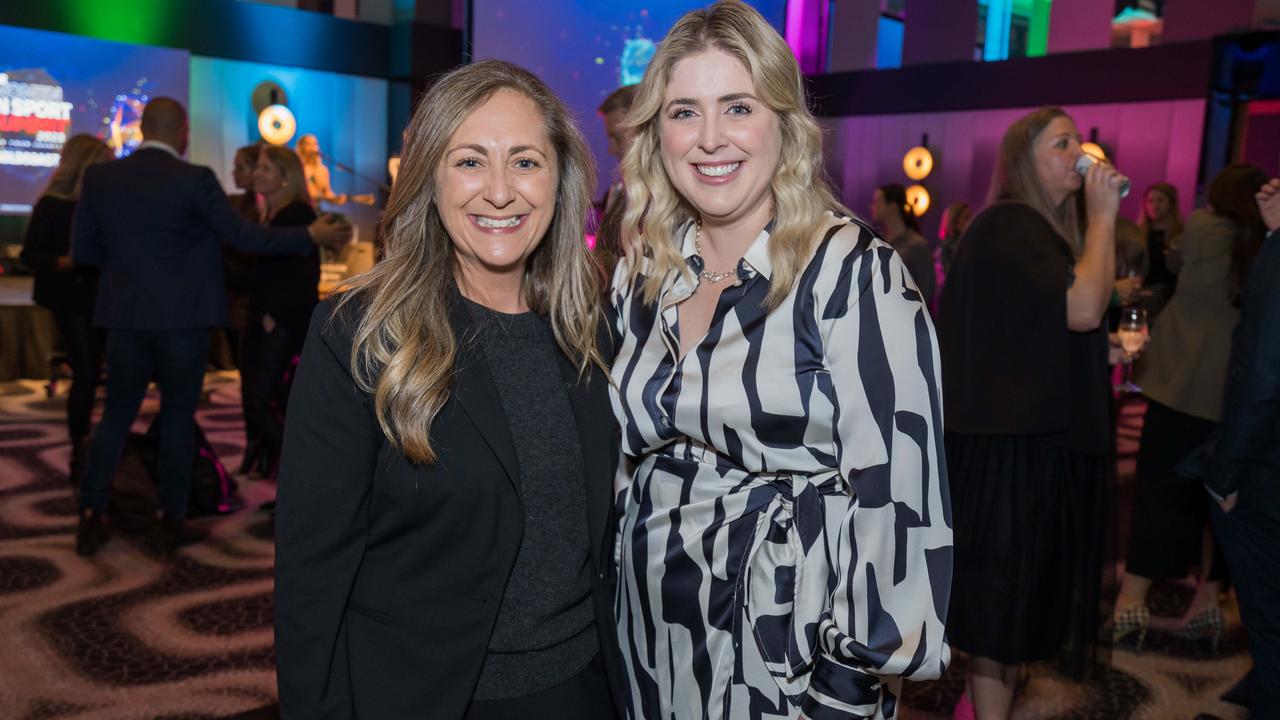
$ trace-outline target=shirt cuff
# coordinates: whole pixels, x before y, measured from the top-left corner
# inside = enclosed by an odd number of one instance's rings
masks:
[[[847,720],[876,717],[882,698],[882,684],[879,676],[838,662],[823,653],[818,658],[810,676],[809,688],[801,704],[802,715],[809,720]]]

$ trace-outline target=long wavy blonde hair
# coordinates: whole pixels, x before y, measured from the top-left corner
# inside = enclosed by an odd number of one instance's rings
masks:
[[[67,140],[61,150],[59,164],[55,169],[48,184],[42,194],[65,200],[78,200],[85,172],[90,165],[105,161],[105,152],[109,148],[104,141],[95,136],[87,134],[77,134]]]
[[[589,364],[604,365],[595,343],[599,314],[599,272],[584,242],[584,227],[596,173],[586,145],[564,104],[533,74],[508,62],[486,61],[455,69],[441,77],[418,103],[406,130],[400,171],[381,222],[386,257],[368,272],[353,279],[334,312],[349,304],[357,304],[362,312],[354,332],[350,366],[358,386],[374,396],[376,417],[386,438],[412,462],[431,463],[437,458],[429,436],[431,424],[450,394],[458,345],[449,320],[450,308],[457,297],[455,252],[436,206],[437,174],[444,162],[450,138],[465,119],[498,91],[511,90],[529,98],[537,108],[557,157],[559,182],[556,211],[546,234],[526,263],[523,286],[530,309],[549,318],[558,347],[585,373]]]
[[[690,56],[716,48],[736,58],[753,78],[756,94],[779,118],[782,141],[779,163],[771,184],[774,208],[774,224],[769,240],[769,254],[772,265],[771,287],[764,304],[772,310],[787,297],[811,252],[824,210],[851,214],[833,195],[823,170],[822,135],[806,103],[802,74],[787,44],[757,11],[739,0],[722,0],[705,9],[689,12],[678,21],[662,41],[638,88],[626,124],[636,129],[636,138],[622,162],[628,209],[623,220],[623,236],[633,252],[637,249],[649,256],[651,263],[643,289],[644,301],[653,303],[665,281],[674,273],[689,271],[676,238],[681,226],[697,217],[697,209],[678,193],[662,165],[660,141],[661,110],[674,65]],[[642,262],[631,262],[632,280],[642,271]]]
[[[270,145],[262,148],[260,152],[280,171],[288,191],[285,195],[285,202],[280,203],[275,211],[295,202],[309,205],[313,202],[308,189],[304,170],[300,159],[296,152],[286,147]]]

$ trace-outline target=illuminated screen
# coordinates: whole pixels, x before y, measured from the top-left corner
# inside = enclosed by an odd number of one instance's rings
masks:
[[[149,97],[166,95],[187,103],[189,53],[182,51],[115,43],[56,33],[0,26],[0,213],[27,213],[44,188],[58,160],[63,142],[74,133],[90,133],[106,139],[120,157],[128,153],[140,142],[138,127],[142,108]]]
[[[597,0],[472,0],[472,49],[474,60],[499,59],[516,63],[538,74],[577,115],[580,127],[590,145],[600,171],[599,191],[603,193],[616,161],[608,155],[603,123],[594,112],[603,99],[618,86],[638,82],[656,44],[679,17],[689,10],[705,7],[710,0],[670,0],[601,2]],[[782,34],[786,15],[786,0],[751,0],[751,4]]]

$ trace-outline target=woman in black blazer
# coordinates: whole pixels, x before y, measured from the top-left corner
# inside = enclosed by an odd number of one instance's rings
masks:
[[[53,312],[72,373],[72,383],[67,402],[67,422],[72,443],[71,474],[74,480],[86,453],[93,405],[101,367],[102,342],[92,323],[93,308],[97,285],[96,271],[92,268],[75,266],[70,255],[71,227],[85,169],[93,164],[115,159],[110,149],[100,138],[86,134],[72,136],[62,147],[60,162],[34,208],[27,228],[21,255],[21,261],[35,271],[33,301]]]
[[[318,308],[312,320],[290,401],[277,504],[276,640],[280,699],[283,718],[430,718],[440,720],[501,718],[611,718],[617,713],[618,663],[612,607],[612,479],[619,446],[601,357],[610,356],[598,301],[599,274],[582,239],[595,174],[585,145],[564,106],[536,76],[507,63],[487,61],[463,67],[438,80],[416,109],[407,131],[401,171],[383,218],[386,258]]]

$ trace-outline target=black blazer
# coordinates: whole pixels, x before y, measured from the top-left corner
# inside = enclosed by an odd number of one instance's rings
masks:
[[[45,195],[39,199],[33,209],[25,234],[20,260],[35,272],[35,278],[32,297],[37,304],[56,312],[73,312],[87,315],[92,313],[94,297],[96,293],[96,272],[90,267],[78,267],[59,271],[56,266],[58,258],[70,254],[72,220],[76,205],[75,201]]]
[[[360,312],[349,305],[330,322],[334,299],[321,302],[314,314],[292,391],[278,486],[276,530],[276,650],[281,717],[311,720],[330,718],[454,720],[463,716],[475,688],[501,599],[521,541],[523,515],[517,484],[517,457],[501,402],[486,360],[479,348],[460,346],[453,390],[429,430],[439,461],[429,466],[412,465],[386,442],[374,417],[372,397],[356,387],[349,371],[353,326]],[[579,431],[585,471],[595,610],[602,657],[616,701],[622,685],[613,611],[613,545],[612,483],[620,446],[605,375],[595,367],[580,383],[576,368],[562,356],[559,362]],[[454,337],[465,337],[472,320],[459,302],[450,311]]]
[[[226,326],[229,309],[224,286],[221,240],[247,252],[305,256],[314,247],[305,228],[269,229],[253,224],[236,214],[210,168],[189,164],[158,148],[144,148],[123,159],[88,167],[85,173],[73,224],[72,257],[75,262],[101,268],[94,322],[99,327],[134,330],[163,330]]]
[[[1280,497],[1280,489],[1273,480],[1280,476],[1280,327],[1280,230],[1273,230],[1267,237],[1253,264],[1242,298],[1239,320],[1233,335],[1221,421],[1218,427],[1216,449],[1205,484],[1222,498],[1255,482],[1267,484],[1251,488],[1270,498]]]

